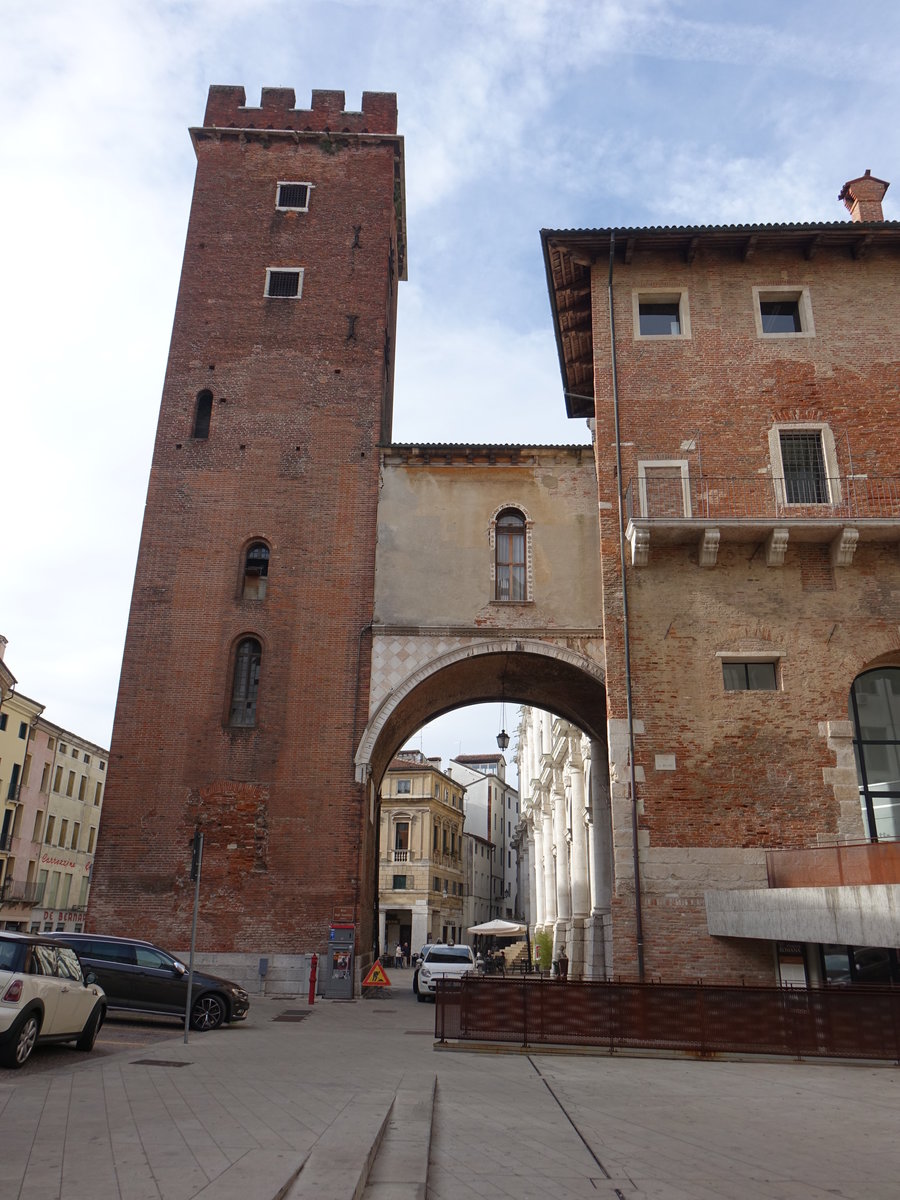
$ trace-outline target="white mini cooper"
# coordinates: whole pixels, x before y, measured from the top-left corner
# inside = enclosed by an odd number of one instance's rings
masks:
[[[78,1050],[88,1051],[92,1049],[106,1013],[106,1001],[103,991],[95,982],[86,980],[77,956],[71,948],[38,936],[0,930],[0,1065],[13,1068],[23,1067],[37,1043],[74,1041]]]

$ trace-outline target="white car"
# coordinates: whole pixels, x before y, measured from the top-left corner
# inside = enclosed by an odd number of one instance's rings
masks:
[[[74,1041],[78,1050],[88,1051],[92,1049],[106,1013],[106,997],[96,982],[86,980],[77,956],[71,948],[35,935],[0,930],[0,1065],[13,1068],[23,1067],[37,1043]]]
[[[449,945],[437,944],[429,947],[419,969],[417,997],[420,1002],[435,994],[437,981],[441,979],[457,979],[475,969],[475,960],[473,952],[468,945]]]

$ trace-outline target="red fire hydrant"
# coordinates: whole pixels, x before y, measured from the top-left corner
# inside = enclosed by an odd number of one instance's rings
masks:
[[[309,1005],[313,1005],[315,1000],[318,956],[314,953],[311,958],[308,1000]]]

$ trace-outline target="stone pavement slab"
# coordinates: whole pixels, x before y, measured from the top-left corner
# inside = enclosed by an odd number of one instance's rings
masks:
[[[233,1200],[273,1200],[302,1179],[314,1154],[335,1163],[338,1145],[360,1161],[372,1156],[382,1119],[395,1103],[380,1157],[375,1157],[366,1200],[460,1200],[606,1197],[631,1200],[894,1200],[900,1175],[900,1074],[897,1068],[809,1063],[707,1062],[599,1055],[436,1053],[433,1047],[434,1006],[415,1003],[410,972],[391,972],[395,987],[371,1000],[317,1003],[300,1022],[277,1021],[284,1010],[306,1009],[295,998],[255,1000],[248,1022],[184,1040],[173,1030],[173,1039],[96,1058],[72,1052],[71,1066],[26,1077],[0,1072],[0,1200]],[[425,1119],[415,1098],[433,1095],[433,1122]],[[347,1195],[357,1190],[363,1171],[358,1171]]]

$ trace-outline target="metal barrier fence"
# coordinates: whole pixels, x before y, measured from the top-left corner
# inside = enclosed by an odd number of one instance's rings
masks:
[[[611,1052],[624,1047],[680,1051],[707,1056],[724,1053],[900,1060],[900,989],[860,986],[803,989],[694,984],[652,984],[487,978],[471,975],[460,980],[439,982],[436,995],[435,1036],[440,1040],[507,1042],[526,1046],[549,1044],[605,1047]]]

